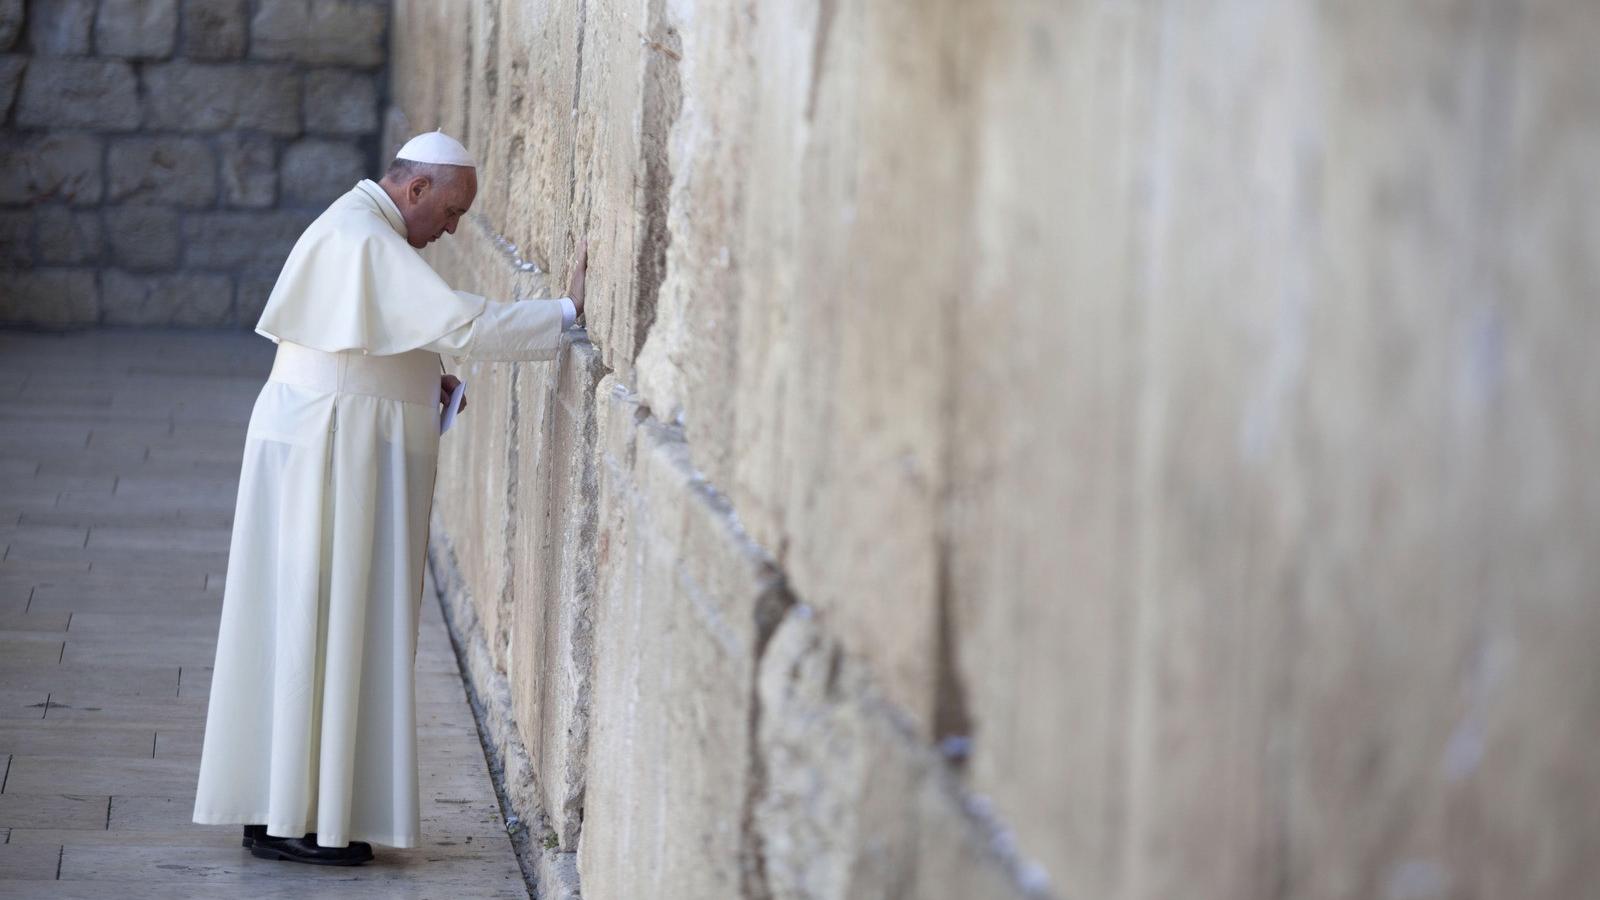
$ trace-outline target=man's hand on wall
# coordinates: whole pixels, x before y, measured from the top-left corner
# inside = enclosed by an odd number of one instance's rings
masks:
[[[572,301],[578,318],[583,317],[586,272],[587,262],[587,244],[586,240],[579,243],[576,259],[572,268],[568,296]]]
[[[441,377],[440,398],[441,405],[447,405],[453,392],[460,383],[460,379],[454,375],[444,373]],[[467,398],[464,392],[458,412],[464,412],[467,407]]]

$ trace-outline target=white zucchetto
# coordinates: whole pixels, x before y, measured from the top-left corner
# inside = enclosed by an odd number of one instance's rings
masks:
[[[404,159],[416,162],[469,167],[476,168],[475,160],[462,144],[439,130],[418,135],[406,143],[396,155],[396,159]]]

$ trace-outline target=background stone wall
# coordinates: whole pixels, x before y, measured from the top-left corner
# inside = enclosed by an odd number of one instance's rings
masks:
[[[332,199],[377,170],[389,3],[359,0],[0,0],[0,324],[63,327],[101,324],[253,327],[290,247],[302,230]]]
[[[509,686],[493,740],[527,751],[512,792],[539,820],[553,880],[574,868],[587,898],[1263,898],[1575,898],[1600,884],[1600,476],[1600,304],[1600,4],[1585,0],[1138,3],[813,0],[788,4],[399,0],[389,141],[442,125],[480,157],[482,189],[471,221],[428,255],[457,286],[505,297],[548,289],[529,268],[564,264],[581,235],[594,246],[587,333],[555,364],[465,366],[474,407],[443,444],[433,560],[449,600],[479,622],[486,655]]]

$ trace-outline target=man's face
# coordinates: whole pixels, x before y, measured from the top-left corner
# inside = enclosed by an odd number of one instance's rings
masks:
[[[406,182],[405,194],[409,207],[402,210],[406,224],[408,244],[421,250],[446,233],[454,233],[461,216],[467,212],[475,198],[477,187],[475,169],[459,166],[449,177],[437,180],[421,174]]]

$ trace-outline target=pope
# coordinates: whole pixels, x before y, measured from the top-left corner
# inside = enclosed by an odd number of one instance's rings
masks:
[[[583,307],[586,253],[580,250],[566,298],[501,303],[450,288],[417,251],[455,229],[477,195],[476,165],[463,145],[439,131],[409,140],[380,181],[362,180],[310,224],[290,252],[255,330],[278,343],[274,363],[251,413],[242,462],[193,822],[244,825],[244,843],[257,857],[349,866],[373,859],[371,844],[415,848],[420,834],[414,667],[425,550],[439,439],[440,403],[458,383],[442,372],[440,353],[467,360],[551,360]]]

